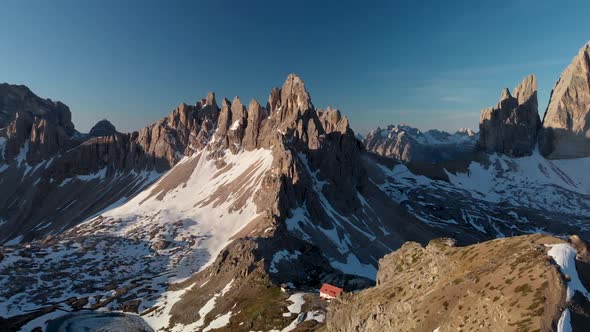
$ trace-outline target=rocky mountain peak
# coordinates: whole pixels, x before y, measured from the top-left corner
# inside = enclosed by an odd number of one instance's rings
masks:
[[[287,119],[299,113],[303,113],[306,111],[314,108],[309,94],[302,79],[295,74],[289,74],[281,89],[281,100],[282,112]]]
[[[68,135],[74,135],[74,125],[71,121],[71,113],[68,107],[64,104],[58,101],[53,101],[50,99],[43,99],[34,94],[29,88],[23,85],[13,85],[4,83],[0,85],[0,128],[4,128],[14,120],[17,112],[22,112],[33,118],[37,117],[48,120],[49,123],[62,127]]]
[[[23,148],[26,150],[26,159],[32,163],[36,163],[63,148],[65,144],[76,132],[73,125],[69,108],[63,103],[41,98],[36,95],[26,86],[5,84],[0,84],[0,129],[0,136],[6,140],[5,152],[2,157],[6,160],[11,160],[20,153]],[[31,143],[28,147],[24,147],[27,140]]]
[[[221,136],[225,135],[225,134],[231,125],[231,102],[226,98],[224,98],[222,102],[222,106],[221,110],[219,114],[216,134],[217,136]]]
[[[455,132],[457,133],[455,134],[459,135],[463,135],[471,137],[471,136],[475,136],[477,134],[472,129],[468,128],[461,128]]]
[[[500,102],[502,102],[506,100],[508,100],[512,98],[512,96],[508,88],[504,88],[502,91],[501,95]]]
[[[240,98],[237,96],[235,96],[231,104],[231,111],[232,121],[234,124],[237,120],[242,126],[243,124],[244,126],[247,115],[245,106],[242,104]]]
[[[514,90],[516,97],[512,96],[506,87],[502,92],[501,98],[497,106],[482,110],[480,118],[480,133],[478,145],[481,150],[491,153],[497,152],[516,157],[530,155],[536,143],[537,131],[540,125],[540,121],[538,113],[537,90],[537,85],[535,75],[528,75]]]
[[[244,148],[248,150],[252,150],[258,146],[258,139],[260,132],[260,127],[263,120],[267,118],[268,115],[265,109],[260,105],[256,99],[252,99],[249,104],[248,111],[248,121],[245,132],[243,142]]]
[[[206,97],[197,102],[196,106],[196,110],[193,110],[193,113],[196,113],[196,117],[198,122],[202,122],[206,119],[214,122],[218,119],[220,109],[217,104],[214,92],[209,92]]]
[[[259,102],[254,98],[250,101],[248,108],[248,113],[249,115],[251,111],[252,112],[261,108],[261,106]]]
[[[106,119],[102,119],[93,126],[89,132],[89,136],[93,137],[106,136],[117,134],[117,131],[115,127],[111,122]]]
[[[514,94],[516,99],[517,99],[519,104],[526,104],[529,100],[533,101],[537,101],[536,95],[538,90],[536,76],[531,74],[524,79],[514,90]],[[535,98],[532,97],[535,96]]]
[[[564,71],[553,88],[548,106],[543,119],[543,127],[539,135],[539,144],[541,153],[547,157],[553,159],[586,157],[590,155],[590,44],[586,44],[579,51],[571,63]]]
[[[231,107],[231,101],[228,100],[230,99],[224,98],[223,97],[222,105],[222,109],[225,108],[227,108],[229,110]]]
[[[205,105],[207,106],[211,106],[217,109],[218,109],[217,103],[216,102],[215,93],[213,92],[209,92],[206,98],[206,102]]]
[[[337,109],[333,109],[329,107],[325,111],[320,114],[320,120],[324,128],[328,133],[333,132],[339,132],[342,134],[348,133],[346,132],[350,130],[348,118],[342,116],[340,111]]]

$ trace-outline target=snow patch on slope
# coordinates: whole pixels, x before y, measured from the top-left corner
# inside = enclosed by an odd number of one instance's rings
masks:
[[[231,212],[231,209],[238,198],[238,193],[233,192],[221,202],[212,196],[219,191],[224,191],[224,187],[238,180],[247,181],[240,187],[256,192],[260,185],[264,173],[272,167],[272,156],[270,150],[259,149],[234,155],[229,153],[224,159],[228,169],[223,172],[217,167],[214,160],[209,160],[201,154],[184,159],[151,187],[141,193],[125,204],[103,214],[103,217],[119,220],[118,224],[112,230],[113,235],[126,236],[139,233],[141,237],[149,236],[143,230],[161,228],[160,239],[168,241],[179,241],[192,235],[202,236],[202,240],[193,248],[205,251],[210,259],[197,265],[202,269],[215,259],[216,255],[228,244],[231,237],[258,216],[257,208],[250,197],[240,210]],[[153,191],[163,182],[174,181],[174,177],[184,175],[175,173],[183,164],[194,161],[198,158],[196,165],[187,181],[169,191],[162,197]],[[182,221],[182,227],[175,227],[174,223]],[[186,277],[192,273],[181,273]]]
[[[567,283],[566,302],[570,302],[576,291],[577,291],[583,294],[586,298],[590,300],[590,297],[588,292],[580,280],[575,264],[577,252],[569,243],[561,243],[559,244],[547,245],[550,249],[547,254],[553,258],[560,268],[562,274],[569,276],[569,280]],[[572,332],[571,320],[571,316],[569,309],[565,309],[559,319],[557,328],[558,332]]]
[[[556,214],[567,214],[564,223],[581,230],[590,230],[590,225],[587,221],[587,217],[590,213],[590,174],[586,171],[590,166],[590,158],[583,158],[567,160],[547,160],[536,151],[529,157],[513,158],[503,155],[487,155],[480,161],[471,161],[465,171],[452,172],[445,170],[448,180],[430,178],[419,174],[403,164],[398,164],[390,168],[368,157],[364,157],[365,161],[375,167],[378,175],[373,182],[383,192],[417,218],[428,225],[440,228],[456,223],[461,227],[475,230],[483,234],[501,236],[516,234],[538,232],[547,233],[545,227],[549,226],[550,232],[559,232],[557,228],[544,222],[559,219]],[[537,222],[531,219],[535,214],[548,217]],[[453,205],[453,209],[446,208],[449,202]],[[531,216],[526,211],[533,211]]]
[[[557,332],[572,332],[571,319],[571,317],[569,309],[565,309],[562,313],[558,322],[557,327]]]
[[[564,243],[550,245],[550,249],[547,254],[552,257],[559,266],[562,273],[570,277],[569,281],[567,284],[566,301],[570,301],[577,290],[590,300],[589,293],[583,285],[579,277],[575,264],[575,259],[577,252],[570,244]]]
[[[273,255],[273,258],[270,265],[269,270],[272,273],[278,273],[279,271],[277,267],[277,264],[282,260],[287,260],[292,261],[298,258],[301,253],[300,251],[296,250],[292,253],[287,250],[280,250]]]
[[[356,275],[368,278],[374,280],[376,279],[377,269],[373,265],[365,264],[361,263],[357,257],[357,256],[350,252],[347,256],[347,260],[345,264],[335,260],[329,262],[334,268],[338,269],[347,274]]]
[[[203,332],[206,332],[214,329],[218,329],[224,327],[229,324],[231,316],[232,316],[232,311],[230,311],[222,315],[220,315],[210,322],[208,326],[203,329]]]
[[[495,154],[489,156],[490,164],[486,165],[476,162],[470,164],[467,172],[454,174],[447,171],[450,182],[456,188],[468,191],[476,198],[495,203],[508,202],[517,205],[527,205],[541,209],[549,209],[581,215],[590,215],[590,208],[586,206],[572,206],[562,197],[569,192],[573,192],[584,195],[590,195],[590,174],[586,171],[590,166],[590,158],[584,158],[564,160],[547,160],[536,150],[531,156],[516,158]]]
[[[301,309],[305,301],[304,299],[305,293],[294,293],[286,300],[292,302],[292,304],[287,307],[287,308],[290,313],[297,314],[301,312]]]
[[[61,234],[56,239],[58,244],[47,247],[32,248],[37,263],[19,270],[18,274],[9,273],[29,260],[23,253],[27,250],[20,248],[6,254],[0,265],[0,293],[0,316],[8,317],[44,306],[35,297],[46,296],[44,302],[59,303],[70,297],[89,297],[91,303],[97,295],[101,302],[115,295],[117,290],[108,287],[109,282],[128,289],[126,296],[140,298],[139,313],[157,307],[143,317],[156,329],[168,326],[171,307],[189,288],[168,292],[168,285],[183,280],[206,267],[230,241],[231,237],[260,215],[252,197],[260,188],[264,176],[271,169],[273,158],[270,150],[260,149],[234,155],[228,152],[223,158],[210,159],[202,152],[185,158],[152,185],[127,202],[116,202],[116,207]],[[28,284],[28,292],[10,296],[18,285],[15,280],[34,280]],[[108,310],[116,310],[121,304],[116,299],[104,306]],[[146,172],[145,177],[152,179]],[[222,324],[222,319],[215,324]]]

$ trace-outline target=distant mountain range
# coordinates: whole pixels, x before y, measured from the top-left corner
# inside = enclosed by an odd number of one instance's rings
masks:
[[[246,106],[238,97],[218,103],[214,92],[191,104],[181,103],[164,118],[133,133],[121,133],[107,120],[100,121],[87,135],[76,131],[67,105],[38,97],[25,86],[0,84],[0,285],[0,330],[33,330],[68,310],[97,309],[136,313],[155,330],[301,331],[327,329],[336,331],[381,330],[455,331],[460,329],[489,330],[564,330],[570,326],[583,329],[590,321],[588,259],[585,241],[590,238],[590,176],[587,171],[590,154],[590,45],[584,46],[556,84],[542,122],[538,115],[536,77],[529,76],[511,92],[505,89],[497,106],[482,110],[478,134],[466,129],[451,134],[435,130],[423,132],[406,125],[375,129],[360,142],[339,110],[315,108],[301,78],[291,73],[281,87],[272,89],[264,106],[254,99]],[[328,306],[316,292],[326,282],[350,292]]]
[[[432,164],[448,160],[462,159],[472,154],[475,150],[478,138],[478,134],[467,128],[461,129],[453,134],[437,130],[430,130],[424,133],[417,129],[406,125],[390,125],[385,129],[378,128],[370,132],[363,138],[363,142],[367,150],[386,157],[390,157],[401,161],[417,163],[428,163]]]

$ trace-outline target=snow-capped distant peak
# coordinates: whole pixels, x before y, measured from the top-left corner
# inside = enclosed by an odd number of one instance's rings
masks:
[[[407,135],[413,139],[418,143],[428,145],[455,144],[465,143],[466,141],[470,141],[475,138],[476,133],[472,130],[468,128],[462,128],[453,134],[435,129],[424,132],[418,129],[405,124],[399,125],[390,125],[385,129],[378,128],[372,131],[367,135],[366,139],[371,139],[377,137],[384,139],[396,139],[401,136]]]
[[[468,128],[461,128],[456,131],[455,135],[461,135],[474,136],[477,134],[472,129]]]

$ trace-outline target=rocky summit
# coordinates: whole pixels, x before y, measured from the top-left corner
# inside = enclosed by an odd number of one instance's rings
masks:
[[[590,156],[590,43],[583,46],[562,74],[552,90],[550,101],[543,119],[543,127],[539,137],[539,146],[542,153],[550,159],[577,158]]]
[[[35,162],[45,159],[63,149],[66,145],[69,138],[76,133],[71,118],[71,114],[69,108],[61,102],[55,102],[49,99],[42,99],[35,95],[31,90],[24,86],[10,85],[5,83],[0,85],[0,134],[3,146],[1,160],[6,161],[15,158],[21,152],[21,146],[28,141],[26,157]]]
[[[91,129],[88,134],[91,137],[109,136],[114,135],[118,133],[115,127],[112,123],[105,119],[103,119],[96,123]]]
[[[535,75],[530,75],[525,78],[522,83],[514,89],[514,97],[506,87],[502,92],[501,98],[496,107],[486,108],[481,113],[479,127],[480,131],[478,145],[480,149],[489,153],[501,153],[516,157],[526,156],[531,154],[536,144],[537,138],[537,132],[540,126],[540,120],[538,112],[537,89],[537,83]]]
[[[458,331],[546,331],[587,330],[590,313],[587,241],[590,237],[590,177],[579,136],[588,103],[583,94],[588,55],[586,46],[558,81],[542,125],[538,114],[536,77],[529,76],[511,92],[505,89],[497,106],[482,111],[479,134],[467,129],[452,134],[436,130],[422,131],[404,124],[375,129],[363,138],[355,134],[348,119],[338,109],[316,107],[303,79],[291,73],[280,87],[271,88],[266,101],[218,97],[211,91],[194,103],[181,102],[158,121],[130,133],[119,132],[107,119],[99,122],[87,134],[76,131],[67,105],[38,97],[25,86],[0,85],[0,244],[0,331],[30,331],[70,324],[92,326],[99,318],[104,324],[129,323],[136,329],[160,331]]]

